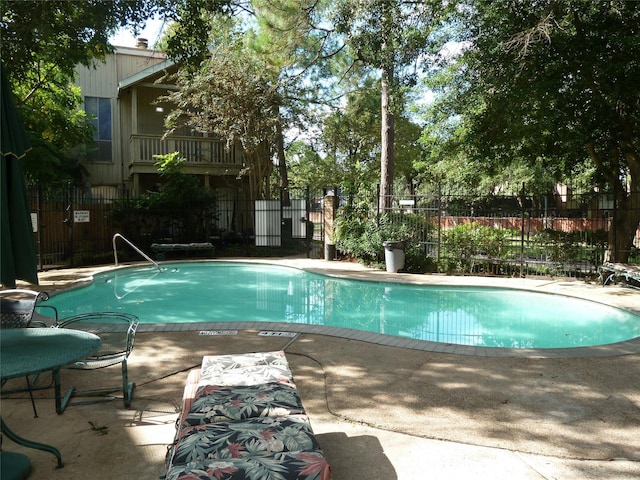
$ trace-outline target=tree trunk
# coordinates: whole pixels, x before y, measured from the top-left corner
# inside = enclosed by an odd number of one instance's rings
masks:
[[[636,233],[640,225],[640,191],[636,185],[640,182],[640,157],[633,142],[632,127],[628,124],[623,122],[623,138],[619,143],[619,150],[612,151],[614,168],[606,168],[597,152],[594,143],[587,143],[587,151],[596,166],[610,183],[616,186],[617,192],[615,196],[616,208],[608,234],[608,246],[604,260],[612,262],[627,263],[630,255]],[[616,161],[616,156],[622,153],[628,168],[628,188],[622,183],[620,175],[620,169]]]
[[[282,125],[280,117],[276,125],[276,148],[278,163],[278,169],[280,181],[280,186],[282,194],[282,205],[287,207],[291,205],[289,188],[288,175],[284,147],[284,136],[282,130]]]
[[[390,99],[394,73],[392,67],[382,67],[381,93],[381,163],[380,194],[383,198],[381,203],[383,211],[390,209],[392,204],[392,200],[394,171],[394,116],[392,111]]]
[[[608,234],[608,249],[605,255],[605,261],[621,263],[627,263],[630,255],[636,233],[640,225],[640,192],[632,190],[630,194],[621,193],[616,200],[617,204],[616,209],[616,213],[613,219],[611,227]]]

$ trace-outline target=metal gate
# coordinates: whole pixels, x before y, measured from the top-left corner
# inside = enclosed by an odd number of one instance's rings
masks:
[[[41,270],[96,263],[101,255],[106,258],[106,252],[111,251],[110,244],[114,231],[110,217],[111,206],[114,200],[110,198],[95,198],[79,189],[69,185],[54,189],[44,189],[39,186],[29,187],[29,194],[32,214],[32,223],[36,246],[39,270]]]

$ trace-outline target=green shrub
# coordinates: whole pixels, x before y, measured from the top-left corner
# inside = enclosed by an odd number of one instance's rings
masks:
[[[336,246],[341,253],[354,258],[368,265],[379,267],[383,266],[384,256],[384,241],[396,241],[403,242],[405,247],[405,270],[414,273],[421,273],[433,270],[433,261],[425,257],[423,239],[427,237],[430,227],[423,217],[410,213],[387,213],[377,217],[367,218],[364,211],[353,209],[350,214],[341,214],[336,222]]]
[[[136,198],[125,198],[115,202],[112,214],[114,220],[121,228],[129,239],[146,248],[148,243],[168,237],[177,242],[208,241],[217,219],[216,199],[214,193],[200,184],[196,177],[182,172],[185,161],[177,152],[164,155],[158,155],[156,165],[163,182],[156,191],[148,191]]]
[[[519,231],[508,229],[496,229],[473,222],[459,225],[442,233],[440,264],[441,270],[451,273],[473,273],[480,262],[488,263],[492,267],[513,256],[512,247],[513,239],[519,237]]]

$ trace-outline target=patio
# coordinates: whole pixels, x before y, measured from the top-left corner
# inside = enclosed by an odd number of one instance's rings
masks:
[[[39,417],[34,419],[28,394],[16,394],[2,400],[3,418],[19,435],[59,447],[65,466],[57,471],[52,455],[19,447],[4,438],[3,450],[27,453],[34,467],[30,479],[156,479],[161,475],[167,446],[172,440],[187,372],[200,364],[203,355],[285,349],[297,385],[318,440],[327,457],[336,480],[450,478],[460,476],[483,479],[598,478],[633,479],[640,475],[640,384],[640,354],[610,351],[610,356],[549,358],[463,355],[385,345],[327,335],[302,333],[294,339],[259,335],[257,330],[239,330],[233,335],[200,335],[201,326],[181,331],[140,330],[129,364],[130,376],[137,384],[131,409],[124,409],[121,398],[105,403],[69,407],[61,416],[55,413],[51,389],[36,392]],[[640,311],[640,299],[633,290],[615,286],[586,285],[581,282],[537,279],[536,288],[570,292]],[[478,279],[457,277],[392,275],[337,262],[287,260],[283,262],[304,264],[305,268],[334,269],[334,274],[423,282],[480,281],[491,283],[506,279]],[[92,372],[62,371],[63,387],[119,383],[118,367]],[[41,287],[50,291],[63,287],[80,273],[66,270],[41,274]],[[512,278],[512,283],[528,282]],[[212,324],[210,330],[221,328]]]

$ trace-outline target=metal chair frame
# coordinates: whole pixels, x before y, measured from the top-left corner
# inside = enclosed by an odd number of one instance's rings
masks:
[[[77,315],[59,320],[53,327],[58,328],[70,328],[87,331],[98,335],[102,341],[100,349],[92,356],[64,366],[65,369],[86,370],[100,369],[114,365],[121,364],[122,376],[122,385],[117,387],[105,387],[82,391],[78,391],[74,387],[70,387],[62,401],[62,409],[66,408],[67,405],[93,403],[97,401],[111,400],[111,398],[70,403],[70,399],[77,394],[94,395],[107,393],[122,389],[125,408],[131,404],[135,383],[128,380],[128,373],[127,360],[134,346],[135,334],[139,324],[139,320],[136,316],[124,313],[104,312],[94,312],[90,313]]]
[[[44,327],[48,325],[39,320],[34,321],[34,317],[37,308],[46,308],[51,309],[54,313],[54,321],[57,321],[57,311],[54,306],[44,305],[38,305],[38,302],[48,300],[50,295],[46,292],[42,292],[26,289],[11,289],[0,291],[0,328],[26,328],[35,325],[39,327]]]

